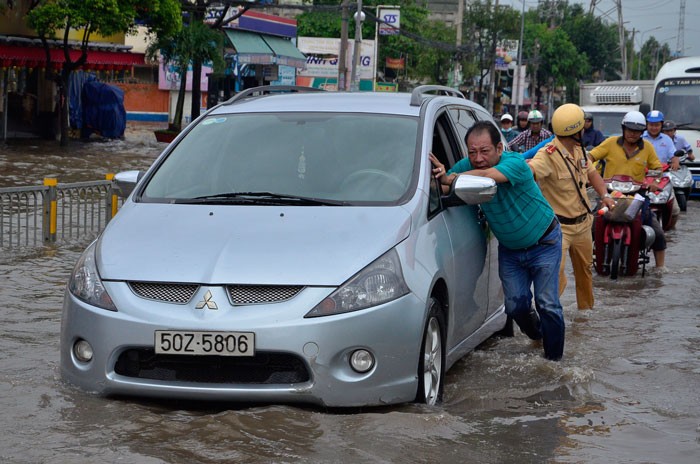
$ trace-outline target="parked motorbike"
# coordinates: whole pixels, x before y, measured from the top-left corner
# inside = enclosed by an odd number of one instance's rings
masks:
[[[667,170],[669,165],[664,165],[663,172],[655,171],[649,171],[647,174],[645,184],[649,185],[653,183],[657,184],[658,190],[654,191],[647,191],[647,196],[650,201],[650,207],[652,211],[656,216],[663,230],[666,231],[670,229],[673,204],[675,197],[671,175]],[[654,182],[658,179],[658,182]]]
[[[643,277],[645,274],[646,264],[650,262],[650,250],[655,238],[654,230],[650,227],[642,224],[642,208],[645,198],[642,184],[634,181],[631,177],[618,175],[606,180],[607,189],[616,201],[616,206],[610,210],[603,208],[599,210],[594,222],[594,235],[595,269],[599,275],[608,276],[612,279],[616,279],[620,276],[632,276],[636,274],[641,264]]]
[[[687,154],[684,150],[678,150],[675,155],[680,157],[680,168],[675,171],[670,171],[670,178],[679,207],[682,212],[685,212],[687,207],[687,202],[691,192],[693,183],[693,178],[691,173],[687,164],[688,159]]]

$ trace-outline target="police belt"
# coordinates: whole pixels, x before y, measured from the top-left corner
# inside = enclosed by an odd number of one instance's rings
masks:
[[[581,215],[574,218],[570,218],[558,215],[556,215],[556,216],[561,224],[566,225],[572,225],[579,224],[583,222],[587,219],[589,213],[585,213]]]

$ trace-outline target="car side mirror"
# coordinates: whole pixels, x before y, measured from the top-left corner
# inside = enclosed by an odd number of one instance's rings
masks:
[[[453,206],[461,203],[473,205],[488,202],[494,197],[497,191],[497,186],[495,180],[485,177],[463,174],[458,176],[453,183],[446,202],[447,206]],[[450,201],[451,198],[458,201]]]
[[[139,180],[143,177],[144,171],[131,170],[129,171],[123,171],[116,174],[113,181],[113,187],[118,196],[125,199],[132,193]]]

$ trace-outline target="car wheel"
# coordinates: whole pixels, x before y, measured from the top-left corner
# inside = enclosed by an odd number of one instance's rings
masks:
[[[423,334],[418,369],[418,390],[415,402],[431,405],[441,402],[443,390],[445,361],[444,356],[444,348],[445,320],[440,303],[435,298],[431,298],[429,314]]]

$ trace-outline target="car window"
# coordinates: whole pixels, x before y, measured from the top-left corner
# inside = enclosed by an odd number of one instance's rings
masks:
[[[464,142],[468,129],[476,122],[476,118],[472,111],[467,108],[454,106],[449,108],[449,112],[460,142],[460,146],[463,147],[460,154],[460,159],[466,154]]]
[[[194,127],[162,162],[151,177],[142,195],[143,201],[170,201],[243,192],[267,192],[354,203],[397,202],[406,194],[414,176],[418,118],[382,114],[264,113],[210,116]]]

